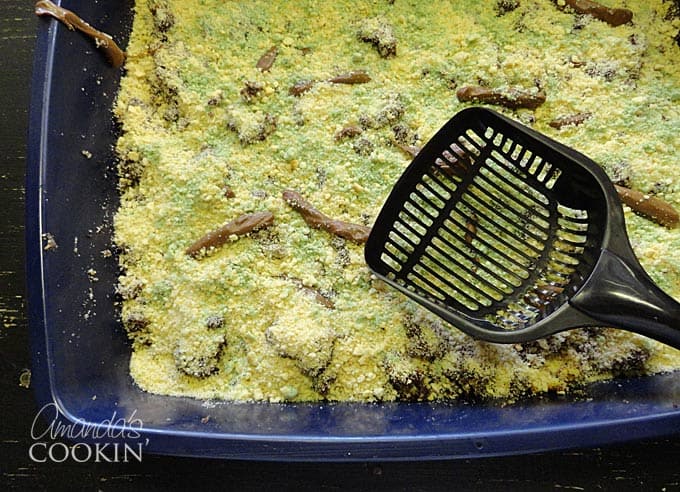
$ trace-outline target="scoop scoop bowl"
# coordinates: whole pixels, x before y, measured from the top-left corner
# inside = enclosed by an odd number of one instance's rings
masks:
[[[600,166],[582,154],[492,110],[473,106],[458,113],[425,145],[394,186],[376,220],[365,247],[365,260],[374,274],[464,332],[476,338],[499,343],[517,343],[533,340],[572,328],[608,326],[634,331],[680,349],[680,304],[656,286],[635,257],[626,232],[622,207],[614,186]]]

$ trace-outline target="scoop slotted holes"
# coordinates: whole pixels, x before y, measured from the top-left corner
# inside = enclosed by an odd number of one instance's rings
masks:
[[[573,327],[610,325],[634,331],[680,348],[680,305],[658,288],[639,265],[627,238],[621,205],[613,185],[600,167],[582,154],[489,109],[469,108],[455,115],[422,149],[393,188],[372,229],[365,247],[366,262],[376,275],[455,326],[473,336],[495,342],[515,343],[535,339]]]
[[[546,195],[560,176],[559,169],[491,127],[482,135],[470,130],[447,145],[421,175],[407,199],[385,242],[381,258],[391,269],[390,278],[409,289],[445,306],[451,306],[467,315],[484,319],[504,329],[520,328],[547,311],[552,301],[570,281],[585,241],[583,224],[587,227],[587,212],[562,207]],[[521,305],[512,301],[522,299]],[[528,181],[536,186],[527,187]]]

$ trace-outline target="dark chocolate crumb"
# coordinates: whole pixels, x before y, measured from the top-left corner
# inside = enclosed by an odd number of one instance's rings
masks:
[[[373,151],[375,146],[371,141],[366,138],[361,138],[357,139],[354,143],[352,147],[355,152],[360,155],[365,156],[370,155]]]
[[[495,7],[496,15],[500,17],[508,13],[513,11],[518,8],[520,4],[519,0],[497,0]]]
[[[223,317],[218,315],[214,315],[207,318],[205,323],[207,328],[210,329],[217,329],[221,328],[224,324],[224,319]]]

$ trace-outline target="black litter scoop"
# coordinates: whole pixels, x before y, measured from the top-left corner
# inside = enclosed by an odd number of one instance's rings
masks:
[[[615,189],[603,170],[584,155],[491,110],[471,107],[458,113],[427,143],[397,182],[379,215],[365,246],[365,258],[370,268],[379,277],[469,335],[492,342],[515,343],[536,339],[571,328],[593,326],[613,326],[642,334],[680,349],[680,305],[656,286],[640,266],[627,238],[622,208]]]

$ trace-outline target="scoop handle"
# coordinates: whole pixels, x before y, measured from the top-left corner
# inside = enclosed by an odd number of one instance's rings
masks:
[[[660,289],[635,260],[627,260],[605,249],[591,275],[579,292],[569,300],[571,305],[596,320],[608,325],[632,331],[650,337],[680,350],[680,304]]]

